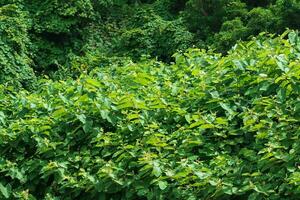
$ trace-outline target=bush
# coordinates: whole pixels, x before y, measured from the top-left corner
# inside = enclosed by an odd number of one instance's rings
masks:
[[[220,32],[214,35],[209,42],[212,46],[213,47],[219,51],[219,52],[226,53],[228,49],[230,49],[238,40],[247,39],[251,33],[249,35],[250,30],[243,23],[240,19],[241,18],[236,18],[236,19],[229,21],[224,22],[221,28]]]
[[[83,74],[79,79],[61,81],[41,80],[39,90],[32,93],[25,91],[13,94],[3,86],[0,87],[0,193],[2,199],[151,199],[297,199],[300,191],[299,186],[300,175],[299,166],[299,116],[300,72],[299,63],[300,41],[296,32],[291,32],[286,40],[282,37],[272,38],[261,35],[255,40],[245,43],[239,43],[225,56],[195,49],[191,49],[183,54],[175,54],[176,63],[168,65],[153,60],[136,64],[130,63],[124,66],[112,66],[108,69],[95,70],[88,75]]]
[[[159,16],[154,14],[149,11],[151,14],[146,15],[145,13],[142,14],[143,18],[139,18],[139,21],[135,20],[135,16],[131,21],[135,24],[130,25],[134,28],[125,30],[124,31],[121,36],[118,44],[115,51],[129,56],[135,59],[139,59],[143,55],[150,55],[154,57],[157,57],[161,60],[167,61],[171,59],[172,54],[178,50],[184,50],[188,48],[192,45],[193,39],[193,34],[188,31],[184,26],[181,19],[174,20],[168,21],[163,19]],[[140,24],[144,24],[141,27]]]

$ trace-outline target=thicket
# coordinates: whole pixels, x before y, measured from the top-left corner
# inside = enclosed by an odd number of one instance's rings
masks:
[[[93,66],[105,65],[110,62],[110,57],[129,57],[137,61],[143,55],[149,55],[162,61],[168,62],[172,61],[171,56],[178,50],[184,50],[193,46],[199,48],[212,48],[224,54],[240,39],[245,40],[262,32],[281,33],[287,28],[294,29],[299,29],[300,3],[296,0],[271,0],[257,1],[235,0],[101,0],[76,0],[71,2],[52,0],[42,2],[37,0],[2,0],[0,4],[1,10],[1,33],[2,48],[1,65],[18,74],[30,74],[29,65],[38,75],[45,74],[55,77],[70,76],[74,74],[57,74],[58,70],[66,71],[75,66],[73,62]],[[4,58],[14,45],[15,58]],[[4,63],[13,63],[22,62],[10,67]]]
[[[34,92],[22,90],[17,93],[3,86],[0,87],[0,198],[13,199],[45,199],[52,200],[65,199],[252,199],[297,199],[300,193],[299,184],[300,180],[299,161],[300,148],[299,144],[300,90],[300,39],[295,32],[291,32],[286,39],[261,36],[247,43],[239,43],[226,56],[190,48],[185,54],[174,54],[176,62],[170,65],[154,60],[146,60],[137,64],[129,62],[123,66],[95,69],[88,74],[83,74],[76,80],[53,81],[48,79],[39,80],[39,89]]]
[[[258,199],[298,199],[300,192],[299,138],[300,104],[300,38],[296,30],[300,28],[300,2],[296,0],[79,0],[68,1],[47,0],[1,0],[0,5],[0,199],[46,200],[101,199],[189,199]]]

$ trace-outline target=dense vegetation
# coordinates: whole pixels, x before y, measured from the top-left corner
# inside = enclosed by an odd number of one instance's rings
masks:
[[[11,73],[20,73],[19,81],[28,83],[27,78],[32,77],[29,65],[38,74],[46,74],[60,78],[75,75],[66,73],[66,69],[74,68],[74,63],[98,67],[112,62],[110,57],[130,57],[136,61],[143,55],[149,55],[165,62],[172,61],[171,56],[178,50],[184,50],[193,46],[199,48],[213,48],[218,52],[225,53],[240,39],[245,40],[264,31],[281,34],[286,28],[299,29],[300,7],[298,0],[265,0],[261,1],[237,0],[74,0],[70,2],[66,1],[48,0],[43,2],[36,0],[2,0],[0,4],[1,36],[1,53],[1,65],[5,65]],[[8,57],[7,51],[16,54],[13,59]],[[6,75],[5,82],[11,77]],[[56,72],[61,69],[63,74]],[[17,68],[15,63],[19,63]]]
[[[49,200],[98,199],[110,200],[125,199],[250,199],[298,199],[300,194],[300,147],[299,143],[300,103],[300,38],[297,31],[300,27],[300,2],[296,0],[80,0],[67,1],[46,0],[1,0],[0,8],[0,199]]]

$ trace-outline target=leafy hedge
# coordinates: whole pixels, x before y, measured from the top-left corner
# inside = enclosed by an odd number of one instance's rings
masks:
[[[300,148],[299,141],[300,133],[299,129],[300,107],[299,99],[300,89],[300,39],[295,32],[291,32],[286,40],[284,35],[273,39],[262,35],[248,43],[240,43],[226,56],[194,49],[182,54],[175,54],[176,63],[167,65],[153,60],[136,64],[130,62],[122,67],[112,66],[108,69],[95,70],[89,74],[82,74],[79,79],[62,81],[41,80],[39,90],[32,93],[25,91],[15,93],[1,85],[0,90],[0,189],[1,199],[44,199],[50,200],[87,199],[195,199],[297,199],[299,195],[300,170],[299,160]]]

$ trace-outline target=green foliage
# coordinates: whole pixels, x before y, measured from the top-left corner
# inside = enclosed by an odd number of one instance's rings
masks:
[[[30,93],[25,90],[15,93],[0,85],[0,194],[2,199],[65,199],[234,199],[297,199],[300,191],[299,186],[300,175],[299,166],[299,126],[300,40],[296,32],[291,32],[285,40],[287,34],[273,39],[262,34],[248,43],[239,43],[225,56],[192,48],[183,54],[175,54],[175,63],[168,65],[152,60],[93,70],[88,74],[83,74],[76,80],[69,79],[62,81],[40,80],[38,90]]]
[[[300,86],[300,39],[297,32],[286,31],[281,37],[268,36],[263,32],[282,33],[287,27],[299,29],[300,5],[299,0],[265,0],[261,1],[235,0],[79,0],[68,1],[47,0],[2,0],[0,6],[0,199],[46,200],[99,199],[255,199],[298,199],[300,191],[299,153]],[[210,50],[188,49],[193,46],[212,48],[223,55]],[[256,36],[252,41],[235,43],[239,40],[246,39]],[[159,60],[150,60],[154,56]]]
[[[49,75],[71,67],[74,58],[79,58],[84,60],[88,57],[131,57],[136,61],[143,55],[149,55],[163,61],[168,62],[172,61],[171,55],[179,50],[183,50],[193,46],[200,48],[206,48],[213,47],[217,52],[226,53],[239,39],[247,39],[262,32],[281,33],[287,28],[299,29],[300,2],[296,0],[269,0],[259,1],[237,0],[96,0],[75,0],[70,2],[53,0],[42,1],[34,0],[6,0],[0,2],[1,6],[14,4],[19,8],[15,10],[21,14],[15,15],[14,20],[25,22],[21,25],[27,28],[23,30],[25,38],[21,44],[27,48],[26,56],[31,60],[30,65],[37,73]],[[12,48],[12,43],[5,44],[8,48]]]
[[[41,33],[45,32],[50,33],[68,33],[72,31],[75,27],[80,25],[93,17],[93,9],[91,1],[87,0],[77,0],[68,2],[55,0],[45,1],[42,2],[38,0],[25,0],[23,5],[26,5],[26,9],[31,13],[33,22],[33,28],[37,33]]]
[[[133,58],[137,59],[141,57],[144,53],[145,55],[149,54],[154,57],[157,57],[162,60],[166,61],[171,58],[172,54],[178,50],[183,50],[187,48],[192,45],[193,36],[184,26],[180,19],[176,20],[168,21],[163,19],[159,16],[154,14],[150,9],[146,15],[144,11],[138,13],[138,15],[134,16],[131,23],[133,28],[128,30],[124,30],[120,38],[120,42],[117,46],[115,51],[124,55],[128,55]],[[144,17],[139,17],[142,15]]]
[[[32,68],[30,67],[31,61],[28,55],[29,54],[28,50],[29,40],[27,33],[28,23],[29,23],[26,19],[26,13],[22,12],[19,7],[14,4],[9,4],[4,6],[0,7],[0,71],[0,84],[10,85],[14,85],[17,87],[23,86],[29,88],[32,84],[34,80],[34,74]]]
[[[227,50],[230,49],[235,42],[241,39],[247,39],[250,30],[244,25],[240,18],[236,18],[232,20],[224,22],[219,33],[215,34],[211,39],[212,40],[208,42],[216,49],[220,52],[226,53]]]
[[[216,47],[217,51],[224,53],[228,50],[240,39],[245,39],[251,36],[257,35],[262,32],[282,33],[286,28],[299,29],[299,21],[298,21],[300,10],[300,2],[296,0],[279,0],[251,1],[229,0],[189,0],[185,9],[182,14],[190,31],[197,34],[196,35],[201,39],[206,41],[207,45]],[[232,27],[232,29],[224,32],[224,26],[228,27],[229,23],[232,26],[236,25],[236,27]],[[216,35],[216,39],[212,39],[212,38]]]
[[[246,5],[238,0],[189,0],[187,4],[187,8],[183,12],[185,18],[187,22],[187,26],[191,29],[192,32],[197,32],[200,37],[204,39],[209,36],[214,32],[218,32],[220,28],[225,21],[231,20],[237,17],[241,17],[247,13]]]
[[[82,38],[82,29],[95,18],[91,1],[81,0],[72,1],[70,2],[53,0],[49,1],[25,0],[22,4],[26,10],[30,13],[30,18],[32,21],[32,25],[30,28],[30,35],[33,45],[32,49],[33,53],[33,59],[35,63],[35,69],[41,72],[44,71],[53,71],[58,69],[62,65],[66,65],[66,63],[70,62],[70,54],[78,54],[83,44]]]
[[[300,15],[300,2],[296,0],[277,0],[276,5],[273,9],[277,10],[277,14],[282,17],[282,22],[283,22],[282,26],[290,27],[290,28],[294,29],[298,29],[300,28],[299,21],[296,19],[299,19]]]
[[[276,17],[274,13],[270,10],[261,8],[254,8],[248,13],[247,18],[247,26],[251,31],[252,34],[255,35],[259,34],[262,30],[272,32],[274,32],[280,27],[278,23],[280,18],[278,16]]]

